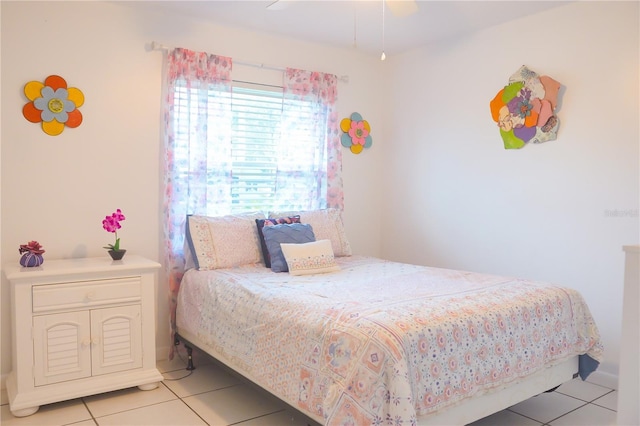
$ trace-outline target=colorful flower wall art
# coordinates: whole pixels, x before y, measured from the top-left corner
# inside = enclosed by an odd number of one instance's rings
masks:
[[[519,149],[530,143],[540,143],[556,139],[559,122],[558,118],[555,114],[560,83],[547,76],[541,76],[524,66],[523,66],[509,78],[509,84],[499,91],[490,104],[492,118],[498,125],[505,149]]]
[[[352,153],[357,154],[361,153],[363,149],[371,147],[372,143],[372,138],[370,134],[371,129],[369,124],[359,113],[355,112],[348,118],[344,118],[339,125],[343,133],[341,136],[341,142],[343,146],[350,149]]]
[[[66,126],[72,128],[78,127],[82,122],[82,115],[78,108],[84,104],[84,95],[78,88],[68,88],[66,82],[61,76],[51,75],[46,78],[44,83],[37,81],[31,81],[24,86],[24,92],[29,101],[23,108],[23,116],[29,121],[35,123],[42,123],[42,129],[46,134],[54,136],[61,134]]]

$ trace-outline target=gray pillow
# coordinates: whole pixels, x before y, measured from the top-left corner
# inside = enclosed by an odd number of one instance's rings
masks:
[[[288,267],[280,246],[281,243],[292,243],[296,244],[314,242],[316,237],[310,224],[294,223],[292,224],[281,224],[264,227],[263,230],[264,237],[271,261],[271,270],[274,272],[288,272]]]

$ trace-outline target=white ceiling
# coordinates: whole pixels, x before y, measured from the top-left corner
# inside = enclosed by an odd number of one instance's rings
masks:
[[[239,27],[334,46],[352,48],[379,56],[383,48],[383,10],[384,0],[354,0],[350,1],[308,0],[280,0],[276,7],[266,8],[275,0],[237,1],[159,1],[123,2],[133,7],[160,9],[168,12],[203,18],[221,25]],[[540,12],[555,7],[569,3],[569,1],[489,1],[485,0],[467,1],[447,1],[417,0],[417,11],[409,16],[395,16],[385,4],[384,50],[387,56],[400,53],[434,41],[470,33],[504,22]],[[396,0],[401,8],[405,2]]]

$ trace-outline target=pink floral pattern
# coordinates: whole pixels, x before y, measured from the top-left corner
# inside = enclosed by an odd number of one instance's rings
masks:
[[[167,56],[166,83],[166,95],[163,106],[164,114],[164,203],[163,207],[164,241],[164,267],[169,281],[171,326],[170,331],[172,338],[175,332],[175,319],[176,299],[184,269],[184,231],[187,214],[213,215],[229,213],[221,208],[217,210],[212,200],[217,200],[220,206],[230,202],[230,196],[225,197],[222,188],[232,177],[221,164],[221,153],[230,143],[227,132],[207,133],[208,121],[203,119],[194,120],[193,128],[186,131],[175,127],[175,120],[181,109],[192,102],[202,103],[201,97],[188,96],[189,90],[196,90],[202,93],[209,93],[212,88],[219,94],[231,93],[231,80],[232,62],[231,58],[177,48],[170,51]],[[223,102],[214,102],[202,109],[207,113],[222,119],[230,117],[228,110]],[[178,88],[183,88],[184,97],[183,102],[176,102],[175,95]],[[169,357],[173,357],[173,345],[171,345]]]
[[[315,151],[320,155],[316,164],[321,165],[314,173],[314,182],[307,187],[313,192],[313,196],[307,195],[305,199],[315,199],[319,200],[318,204],[295,207],[293,209],[306,210],[320,209],[331,207],[342,209],[344,204],[344,198],[342,180],[342,153],[340,147],[339,126],[336,108],[337,94],[337,75],[287,68],[284,73],[284,97],[283,114],[285,118],[284,123],[292,123],[294,119],[286,117],[298,117],[302,106],[300,101],[312,102],[322,106],[320,115],[314,119],[315,127],[308,129],[319,143]],[[276,205],[271,210],[291,210],[292,206]],[[284,135],[287,139],[287,127],[292,127],[285,124]],[[295,140],[294,132],[291,140]]]
[[[600,362],[603,351],[597,327],[581,295],[574,290],[546,283],[504,277],[403,264],[356,256],[335,259],[342,270],[329,274],[294,277],[287,274],[272,274],[260,265],[213,271],[190,271],[185,278],[184,291],[180,292],[179,331],[196,336],[203,345],[257,383],[325,424],[415,424],[418,416],[429,415],[496,388],[508,385],[578,354],[586,354]]]
[[[198,270],[207,270],[225,268],[247,264],[260,262],[261,256],[257,230],[255,224],[256,220],[264,220],[264,214],[258,212],[216,217],[211,217],[192,215],[188,217],[189,240],[193,248],[192,253],[197,260]]]

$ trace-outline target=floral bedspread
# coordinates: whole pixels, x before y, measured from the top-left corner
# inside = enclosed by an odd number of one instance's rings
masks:
[[[285,273],[274,273],[260,265],[210,271],[188,271],[184,276],[178,298],[177,331],[186,330],[220,354],[238,370],[290,404],[327,424],[415,424],[418,416],[434,413],[498,386],[515,381],[578,354],[585,354],[599,362],[603,356],[597,328],[581,295],[574,290],[550,284],[505,277],[404,264],[357,256],[337,259],[342,271],[327,274],[295,277]]]

